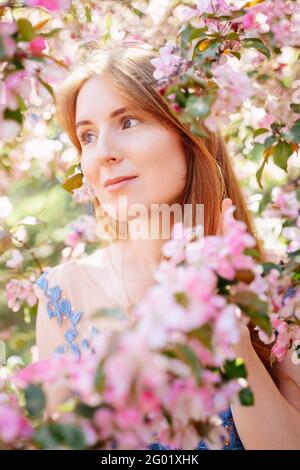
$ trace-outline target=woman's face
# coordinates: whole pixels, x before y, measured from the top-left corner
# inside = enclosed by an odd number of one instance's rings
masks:
[[[83,173],[101,204],[112,209],[111,216],[115,210],[116,218],[120,218],[118,201],[121,195],[126,197],[127,208],[136,203],[141,204],[149,211],[152,204],[172,203],[181,193],[185,187],[187,170],[185,155],[181,141],[177,136],[152,118],[146,117],[142,112],[130,113],[126,110],[116,113],[119,109],[127,107],[125,101],[115,90],[107,77],[96,77],[90,79],[84,84],[79,93],[76,105],[76,114],[77,134],[81,144],[82,151],[81,166]],[[112,185],[110,180],[123,177],[134,177]]]

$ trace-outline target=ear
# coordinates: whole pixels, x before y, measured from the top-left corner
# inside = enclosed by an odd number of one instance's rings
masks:
[[[221,210],[219,217],[218,229],[217,230],[216,235],[221,236],[222,236],[225,234],[224,227],[224,216],[227,210],[231,205],[232,207],[232,200],[229,198],[227,198],[222,201]]]

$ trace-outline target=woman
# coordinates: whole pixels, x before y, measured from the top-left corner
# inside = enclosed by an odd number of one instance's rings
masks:
[[[255,236],[248,211],[220,134],[208,133],[208,138],[198,138],[176,118],[159,91],[150,60],[153,56],[150,51],[140,47],[126,48],[118,47],[113,50],[95,50],[77,65],[58,93],[58,113],[61,124],[80,154],[82,172],[95,194],[95,206],[104,208],[110,222],[117,221],[116,238],[113,243],[80,260],[72,260],[53,268],[39,279],[35,290],[40,299],[37,320],[37,344],[40,359],[49,356],[55,349],[61,352],[71,349],[78,355],[89,343],[89,336],[98,331],[126,328],[130,320],[130,308],[140,300],[153,282],[153,274],[161,258],[161,248],[164,238],[161,230],[158,237],[133,237],[131,231],[125,237],[121,236],[124,226],[133,228],[134,220],[129,218],[129,208],[137,204],[147,209],[147,215],[142,218],[144,225],[151,219],[150,208],[154,204],[163,204],[169,208],[173,203],[193,205],[193,222],[196,216],[196,204],[204,204],[204,235],[222,234],[224,210],[232,203],[236,206],[235,216],[246,223],[249,233]],[[230,449],[300,449],[300,428],[299,371],[289,358],[270,370],[269,363],[269,348],[258,341],[253,330],[241,324],[242,339],[235,352],[245,359],[249,375],[249,383],[254,393],[255,403],[253,407],[233,406],[221,417],[231,430],[230,439],[224,446]],[[129,315],[125,320],[92,316],[100,308],[118,306]],[[73,309],[68,319],[62,312],[53,310],[52,292],[69,300]],[[53,408],[60,397],[49,392]],[[127,207],[120,205],[121,196],[126,199]],[[263,253],[257,240],[257,247],[263,260]],[[199,449],[206,447],[200,442]],[[59,290],[49,290],[59,286]]]

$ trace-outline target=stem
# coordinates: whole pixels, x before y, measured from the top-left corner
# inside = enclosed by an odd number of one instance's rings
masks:
[[[13,234],[11,233],[12,238],[14,239],[24,247],[28,250],[36,264],[40,270],[41,274],[43,272],[43,268],[40,262],[36,256],[35,255],[32,249],[27,243],[20,240]],[[9,228],[8,227],[4,227],[8,230],[9,232]]]
[[[46,54],[43,54],[43,57],[47,58],[54,61],[56,64],[66,69],[67,70],[70,68],[63,62],[50,55]]]

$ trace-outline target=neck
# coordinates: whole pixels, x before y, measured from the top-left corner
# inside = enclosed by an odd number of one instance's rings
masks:
[[[161,259],[161,253],[162,245],[167,240],[159,239],[127,239],[125,240],[119,240],[113,243],[109,248],[115,264],[121,266],[122,262],[125,269],[130,268],[130,271],[134,271],[145,270],[146,267],[154,274],[155,269],[157,268]]]

